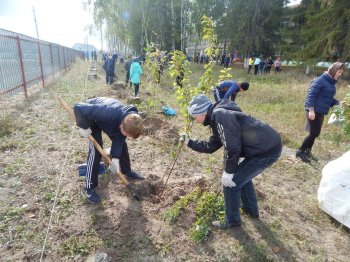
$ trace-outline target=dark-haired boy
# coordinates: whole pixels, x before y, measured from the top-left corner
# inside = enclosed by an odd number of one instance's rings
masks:
[[[249,82],[244,82],[238,83],[232,80],[227,80],[219,83],[219,85],[214,87],[213,90],[215,101],[217,101],[221,99],[227,99],[231,98],[232,101],[235,101],[238,92],[248,90],[249,86]]]

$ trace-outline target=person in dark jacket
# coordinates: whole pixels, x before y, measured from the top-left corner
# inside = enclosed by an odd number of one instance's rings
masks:
[[[191,140],[186,133],[181,134],[180,142],[181,140],[190,148],[195,151],[203,153],[213,153],[224,146],[224,168],[221,180],[224,188],[225,214],[225,222],[214,221],[213,226],[223,229],[231,227],[236,227],[241,225],[240,212],[240,206],[242,201],[242,210],[254,218],[258,218],[259,214],[256,195],[253,184],[252,179],[279,159],[282,148],[282,142],[279,134],[270,126],[242,112],[238,106],[233,102],[225,99],[212,104],[208,97],[204,95],[198,95],[193,97],[189,104],[188,111],[191,116],[195,118],[195,121],[211,128],[212,134],[208,141]],[[239,162],[240,157],[244,158],[243,162]]]
[[[105,69],[106,75],[106,84],[107,84],[111,85],[114,81],[115,73],[115,63],[117,58],[117,54],[113,54],[112,57],[111,57],[104,63],[103,68]]]
[[[143,129],[143,120],[139,115],[136,107],[132,105],[125,106],[116,99],[99,97],[90,99],[83,103],[74,104],[74,112],[76,121],[80,134],[87,139],[90,133],[101,146],[103,146],[102,135],[102,130],[112,141],[110,154],[113,162],[117,166],[118,170],[110,170],[114,173],[121,172],[127,177],[135,179],[145,179],[141,175],[131,170],[130,161],[126,139],[127,137],[135,139],[139,137]],[[89,144],[89,151],[87,161],[87,168],[85,184],[82,193],[86,196],[88,201],[92,203],[96,203],[100,202],[100,196],[94,191],[98,184],[98,169],[101,159],[101,155],[91,141]]]
[[[271,57],[272,56],[270,56],[267,61],[266,68],[265,74],[266,72],[266,74],[270,74],[272,66],[274,63]]]
[[[221,99],[227,99],[231,98],[232,101],[235,101],[238,92],[248,90],[249,86],[249,82],[244,82],[238,83],[232,80],[226,80],[221,82],[220,81],[219,85],[214,87],[213,90],[215,101],[217,101]]]
[[[130,59],[125,63],[124,67],[126,71],[126,74],[125,85],[129,84],[130,78],[130,72],[131,64],[134,62],[132,61],[134,60]],[[131,88],[132,84],[130,81],[130,86]]]
[[[307,120],[306,130],[309,131],[309,135],[305,138],[301,146],[296,153],[296,157],[302,160],[303,162],[310,163],[310,160],[317,160],[317,158],[312,155],[311,151],[315,140],[320,134],[324,119],[324,116],[327,115],[331,107],[335,105],[339,105],[339,101],[334,98],[336,91],[335,85],[337,81],[342,74],[344,70],[344,63],[336,62],[331,65],[326,72],[314,80],[312,82],[307,95],[305,105],[306,120]]]

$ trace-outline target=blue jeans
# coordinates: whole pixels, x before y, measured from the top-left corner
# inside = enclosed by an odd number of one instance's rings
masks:
[[[248,212],[254,214],[258,214],[258,210],[257,199],[255,191],[253,184],[252,179],[258,175],[264,170],[278,160],[281,154],[281,150],[278,152],[276,152],[270,156],[262,158],[253,158],[245,159],[239,164],[234,173],[233,181],[236,183],[236,187],[224,187],[224,195],[225,207],[226,221],[229,223],[237,224],[241,223],[240,214],[240,210],[241,202],[242,200],[242,208]]]

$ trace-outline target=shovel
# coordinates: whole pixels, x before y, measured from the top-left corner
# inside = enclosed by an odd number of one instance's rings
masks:
[[[87,138],[93,143],[95,147],[99,152],[107,163],[112,166],[113,166],[115,170],[119,169],[117,167],[107,155],[104,151],[103,149],[94,138],[90,133]],[[129,189],[132,194],[132,196],[138,201],[142,200],[141,199],[141,198],[137,192],[132,188],[132,186],[121,172],[117,172],[117,175],[123,184]],[[75,120],[75,116],[73,111],[71,107],[61,98],[57,98],[59,102],[67,112],[69,116],[70,119]]]

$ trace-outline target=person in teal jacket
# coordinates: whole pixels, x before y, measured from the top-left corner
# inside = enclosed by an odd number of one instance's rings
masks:
[[[142,68],[138,59],[135,59],[131,65],[130,70],[130,81],[134,86],[135,91],[135,95],[136,97],[139,91],[140,79],[140,77],[142,73]]]

